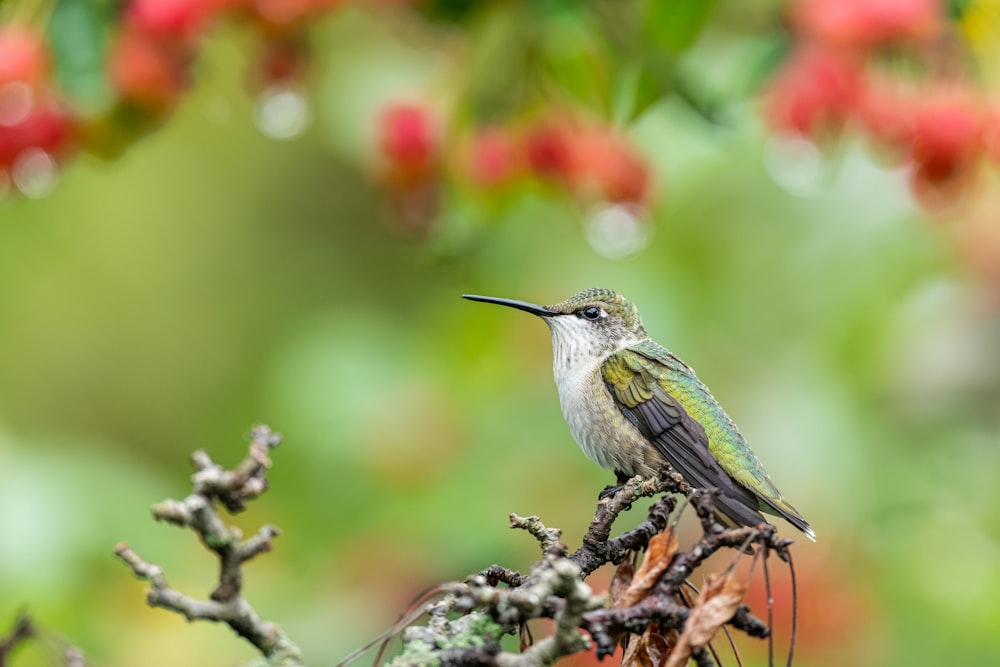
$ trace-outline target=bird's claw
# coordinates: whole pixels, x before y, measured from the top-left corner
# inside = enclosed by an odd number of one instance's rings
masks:
[[[623,484],[618,484],[614,485],[609,485],[604,488],[599,494],[599,501],[604,500],[614,495],[619,491],[626,486]]]

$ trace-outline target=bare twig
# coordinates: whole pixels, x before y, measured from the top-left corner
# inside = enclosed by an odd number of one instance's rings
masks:
[[[36,633],[33,622],[26,613],[22,612],[18,616],[13,626],[6,636],[0,638],[0,667],[7,665],[11,654],[17,646],[35,637]]]
[[[242,567],[245,562],[273,548],[273,538],[279,534],[276,528],[266,525],[245,541],[237,528],[227,526],[217,512],[216,502],[232,513],[243,511],[248,501],[257,497],[267,489],[266,471],[270,464],[269,452],[280,443],[280,435],[261,425],[252,429],[248,455],[233,470],[227,470],[212,461],[208,454],[200,450],[191,456],[197,472],[193,475],[193,492],[182,500],[165,500],[151,508],[155,519],[193,530],[207,549],[216,554],[220,562],[218,582],[207,600],[198,600],[170,587],[161,568],[145,560],[123,541],[114,548],[115,555],[127,565],[136,576],[151,583],[147,603],[179,613],[189,620],[206,620],[226,623],[230,628],[260,651],[270,665],[294,666],[303,664],[300,650],[275,623],[263,620],[242,596],[243,578]]]
[[[544,554],[566,555],[566,546],[559,541],[563,532],[559,529],[546,527],[537,516],[522,517],[512,512],[509,517],[511,528],[523,529],[527,531],[538,540]]]
[[[579,565],[585,576],[608,562],[618,563],[625,554],[645,547],[652,535],[663,530],[666,517],[677,503],[673,498],[665,498],[651,507],[647,521],[632,531],[612,540],[610,536],[613,524],[621,513],[630,509],[633,502],[644,497],[651,497],[664,493],[690,494],[690,488],[680,475],[674,472],[667,465],[658,477],[646,480],[638,476],[632,478],[613,494],[599,501],[595,515],[582,541],[581,547],[569,557]]]
[[[791,667],[793,659],[797,637],[798,595],[796,574],[790,550],[785,559],[789,566],[791,589],[792,605],[791,634],[786,667]]]
[[[0,667],[4,667],[10,663],[10,657],[16,648],[31,642],[41,645],[55,645],[60,655],[61,663],[65,667],[85,667],[85,660],[83,651],[60,637],[45,627],[40,625],[25,612],[20,612],[13,626],[6,636],[0,637]]]
[[[483,577],[488,585],[495,586],[499,583],[504,583],[511,587],[517,587],[521,585],[525,582],[525,576],[517,572],[495,564],[472,577],[478,576]]]
[[[773,599],[768,565],[766,556],[762,566],[764,579],[767,609],[767,623],[769,626],[773,625]],[[768,636],[768,667],[774,667],[774,639],[773,634]],[[767,548],[765,545],[765,557],[767,554]]]

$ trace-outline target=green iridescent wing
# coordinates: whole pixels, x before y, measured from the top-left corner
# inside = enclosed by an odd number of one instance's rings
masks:
[[[685,410],[680,401],[665,390],[658,378],[661,372],[654,361],[630,348],[616,353],[606,361],[602,370],[603,379],[621,411],[658,450],[689,484],[697,488],[716,487],[722,492],[716,506],[718,511],[732,525],[754,525],[764,522],[759,512],[756,495],[732,479],[709,450],[709,439],[703,426]]]
[[[781,516],[811,537],[815,534],[805,520],[781,494],[726,413],[689,367],[660,345],[648,340],[614,354],[605,364],[603,376],[609,390],[623,413],[691,485],[699,487],[715,486],[723,493],[718,503],[719,513],[737,525],[754,525],[761,522],[760,510]]]

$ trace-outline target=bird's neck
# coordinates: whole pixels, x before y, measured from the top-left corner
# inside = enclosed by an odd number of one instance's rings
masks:
[[[603,340],[598,337],[575,331],[572,327],[561,327],[557,325],[550,325],[553,347],[553,372],[556,383],[560,390],[583,381],[599,370],[601,365],[613,354],[628,346],[639,342],[639,338],[624,338],[616,340]]]

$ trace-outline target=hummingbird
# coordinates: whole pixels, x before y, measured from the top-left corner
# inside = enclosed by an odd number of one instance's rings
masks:
[[[717,520],[727,527],[754,526],[764,522],[763,512],[782,517],[815,541],[815,533],[806,520],[781,494],[737,427],[690,366],[648,336],[636,307],[614,290],[594,287],[548,307],[511,299],[465,294],[465,299],[510,307],[540,316],[550,328],[553,348],[553,370],[562,412],[575,440],[590,459],[615,474],[619,486],[636,474],[650,479],[667,462],[694,488],[716,487],[720,492],[715,508]]]

